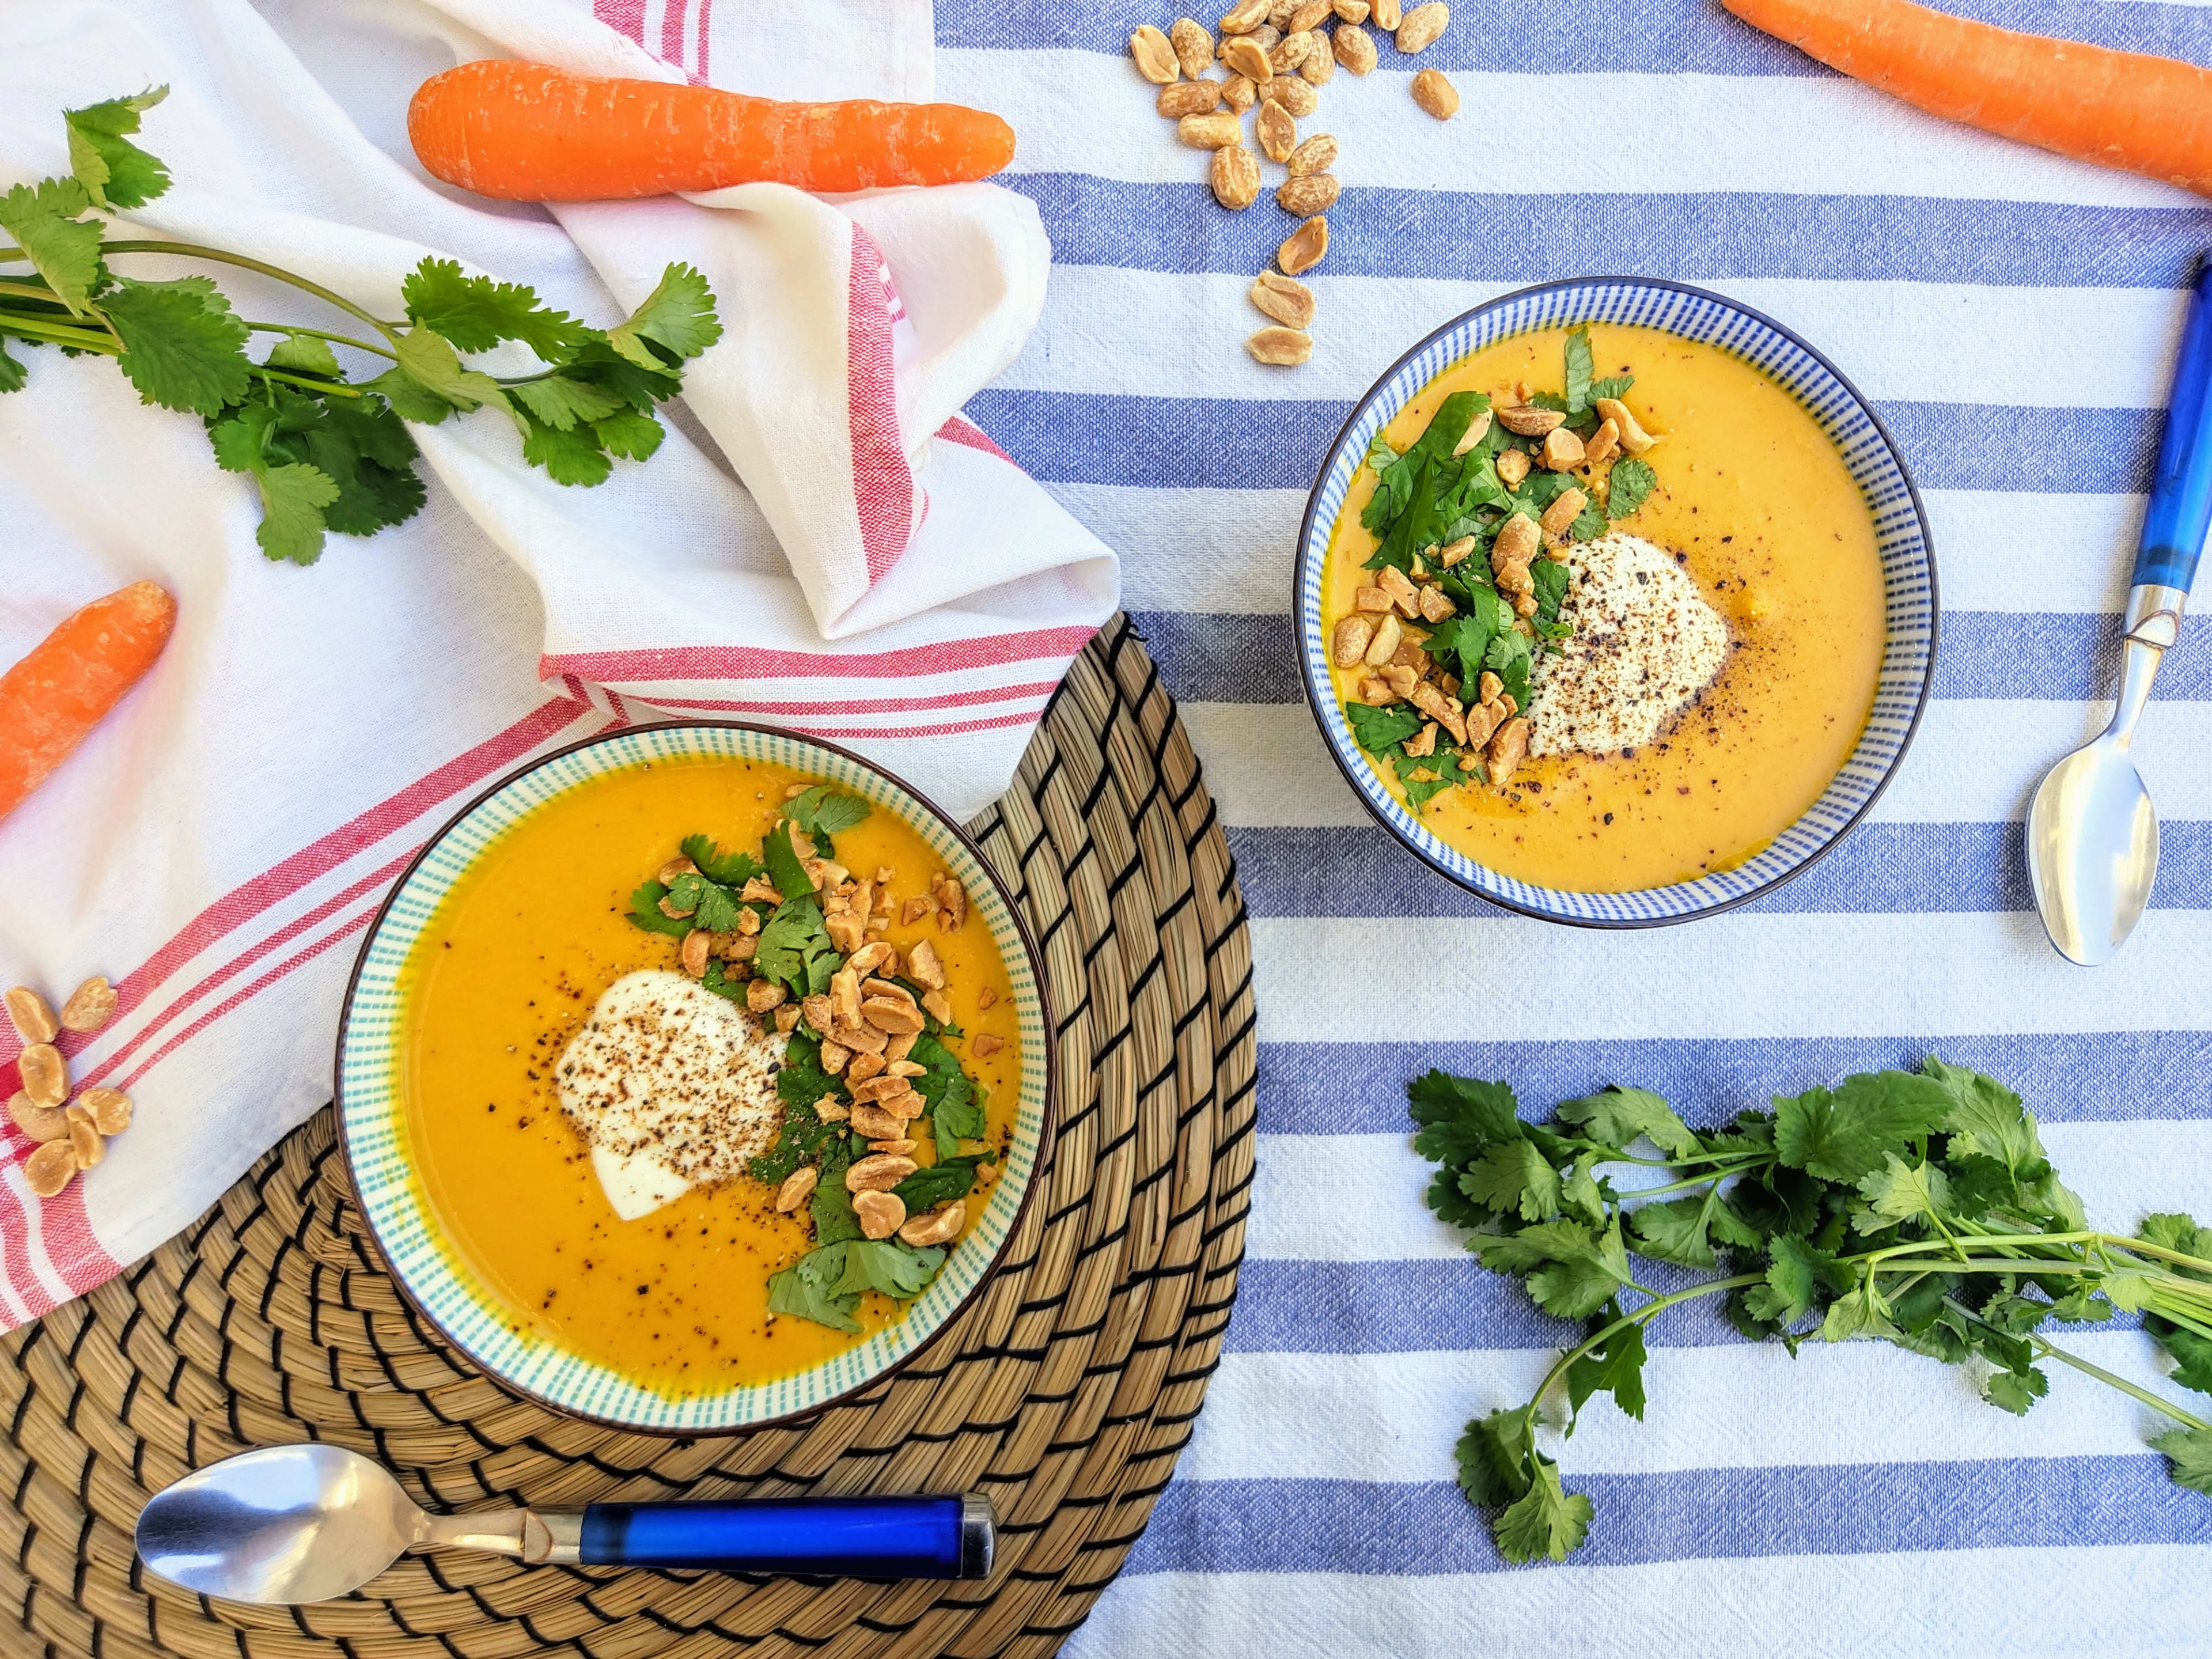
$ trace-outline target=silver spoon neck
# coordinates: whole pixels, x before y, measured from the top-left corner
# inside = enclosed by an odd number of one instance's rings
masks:
[[[544,1511],[520,1508],[456,1515],[422,1515],[410,1548],[462,1548],[507,1556],[532,1564],[574,1564],[579,1559],[583,1516],[576,1511]]]
[[[2187,596],[2185,590],[2157,585],[2142,585],[2132,588],[2124,617],[2122,678],[2113,716],[2106,733],[2123,750],[2130,747],[2133,730],[2145,707],[2165,652],[2177,643],[2181,617]]]

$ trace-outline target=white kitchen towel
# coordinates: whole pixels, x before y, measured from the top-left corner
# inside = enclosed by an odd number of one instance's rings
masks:
[[[29,386],[0,399],[0,663],[14,660],[77,605],[143,577],[179,598],[177,635],[150,676],[31,799],[0,823],[0,979],[59,994],[104,972],[123,992],[118,1020],[71,1054],[77,1077],[131,1092],[139,1114],[97,1170],[45,1205],[27,1194],[13,1127],[0,1155],[0,1328],[34,1317],[173,1233],[329,1093],[329,1058],[347,966],[386,887],[446,816],[506,769],[553,745],[668,712],[763,719],[860,749],[963,817],[1001,791],[1065,665],[1116,603],[1115,559],[959,412],[1019,351],[1041,309],[1050,250],[1030,200],[988,184],[823,200],[776,185],[549,211],[476,199],[428,179],[404,142],[406,101],[423,77],[465,59],[508,53],[592,72],[703,80],[762,94],[929,97],[929,10],[891,0],[711,23],[708,6],[542,5],[522,0],[273,0],[131,9],[73,3],[0,9],[0,187],[68,170],[60,111],[162,83],[172,88],[140,136],[176,180],[126,231],[246,252],[395,316],[401,279],[426,253],[453,258],[603,326],[642,299],[673,259],[699,266],[716,292],[725,336],[692,365],[660,452],[592,489],[564,489],[523,463],[514,428],[489,411],[416,429],[431,498],[416,519],[366,540],[335,537],[314,568],[270,565],[257,550],[252,485],[216,469],[197,421],[142,404],[109,362],[28,349]],[[331,326],[317,301],[245,270],[222,270],[220,285],[247,319]],[[144,277],[209,268],[165,257],[118,256]],[[0,1034],[0,1097],[15,1089],[13,1030]]]

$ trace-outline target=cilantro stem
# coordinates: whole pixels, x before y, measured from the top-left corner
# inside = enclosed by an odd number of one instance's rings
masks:
[[[0,313],[0,330],[21,335],[24,338],[56,343],[111,356],[119,355],[121,348],[106,333],[57,320],[52,323]]]
[[[303,290],[370,325],[388,340],[397,343],[399,332],[369,312],[327,288],[267,263],[222,250],[195,244],[155,240],[113,240],[102,243],[102,254],[135,252],[195,257],[251,270]],[[9,252],[20,250],[0,250],[0,259]]]
[[[242,325],[252,331],[311,337],[380,356],[396,362],[398,355],[386,348],[343,335],[296,325],[246,321]],[[0,285],[0,291],[4,291],[4,285]]]
[[[1720,1182],[1759,1166],[1764,1160],[1754,1161],[1687,1178],[1662,1186],[1621,1194],[1625,1200],[1645,1200],[1713,1183],[1717,1185]]]
[[[366,395],[362,391],[349,385],[305,377],[255,364],[249,372],[269,380],[283,382],[320,393],[356,398]]]
[[[2027,1339],[2040,1357],[2054,1358],[2090,1376],[2150,1407],[2189,1428],[2202,1431],[2211,1425],[2154,1394],[2106,1370],[2063,1350],[2040,1336],[2031,1333]]]
[[[1543,1398],[1572,1364],[1606,1341],[1613,1334],[1632,1325],[1643,1325],[1672,1305],[1713,1293],[1766,1282],[1764,1272],[1744,1273],[1706,1282],[1656,1298],[1610,1323],[1572,1349],[1564,1352],[1541,1379],[1523,1413],[1524,1426],[1533,1435],[1534,1417]]]
[[[26,283],[0,282],[0,294],[42,301],[66,313],[66,305],[54,291],[42,285]]]

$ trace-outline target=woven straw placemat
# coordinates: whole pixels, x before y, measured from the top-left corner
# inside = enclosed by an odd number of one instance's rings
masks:
[[[674,1441],[602,1429],[550,1413],[478,1374],[410,1314],[363,1232],[326,1110],[267,1155],[192,1228],[97,1291],[0,1341],[0,1654],[54,1656],[508,1659],[556,1651],[605,1659],[705,1659],[721,1654],[1049,1655],[1117,1571],[1189,1434],[1230,1315],[1253,1164],[1255,1043],[1247,928],[1227,848],[1175,709],[1126,618],[1117,618],[1076,662],[1004,799],[970,827],[1028,911],[1059,1014],[1059,1135],[1053,1164],[994,1280],[945,1334],[894,1380],[800,1426]],[[250,1446],[310,1439],[341,1443],[380,1460],[426,1505],[444,1509],[799,1492],[985,1491],[1001,1517],[996,1569],[983,1583],[819,1582],[652,1571],[540,1567],[451,1553],[406,1558],[356,1597],[293,1609],[211,1602],[147,1576],[134,1559],[131,1528],[148,1494],[194,1468]]]

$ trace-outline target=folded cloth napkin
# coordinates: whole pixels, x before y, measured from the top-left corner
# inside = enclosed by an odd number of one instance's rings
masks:
[[[1066,663],[1115,605],[1115,561],[958,412],[1017,354],[1040,313],[1050,249],[1028,200],[987,184],[823,200],[778,185],[747,185],[696,198],[544,209],[480,201],[428,179],[405,145],[404,107],[420,80],[460,60],[509,53],[592,73],[692,79],[779,95],[930,95],[928,11],[887,0],[712,21],[708,0],[600,0],[597,10],[514,0],[267,0],[127,10],[72,1],[0,11],[0,187],[68,170],[60,111],[167,83],[141,136],[176,183],[128,220],[137,234],[247,252],[394,317],[403,276],[427,253],[453,258],[604,326],[646,296],[671,260],[700,267],[716,292],[724,337],[694,362],[660,452],[593,489],[564,489],[523,463],[513,427],[489,410],[416,429],[431,495],[422,514],[368,541],[334,537],[315,568],[270,565],[252,540],[259,510],[248,480],[217,471],[198,422],[141,404],[109,362],[30,351],[28,388],[0,398],[0,664],[19,657],[72,608],[136,579],[155,579],[179,599],[177,634],[150,677],[0,830],[0,979],[60,996],[95,972],[120,989],[118,1018],[70,1054],[76,1077],[130,1092],[137,1116],[99,1167],[41,1204],[20,1169],[31,1145],[10,1127],[0,1158],[0,1328],[35,1317],[178,1231],[329,1092],[330,1051],[348,964],[380,897],[413,852],[468,796],[538,751],[625,722],[696,713],[779,723],[862,750],[963,817],[1000,793]],[[329,325],[298,291],[227,269],[220,284],[244,318]],[[129,274],[159,278],[209,267],[134,255]],[[13,1030],[0,1031],[0,1097],[17,1087]]]

